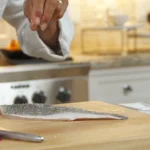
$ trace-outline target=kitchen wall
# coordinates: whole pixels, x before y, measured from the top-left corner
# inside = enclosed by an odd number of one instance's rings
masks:
[[[1,20],[0,23],[0,48],[3,48],[7,46],[12,39],[17,39],[15,29],[8,24],[8,23],[3,20]]]
[[[75,37],[72,46],[73,51],[80,51],[81,45],[81,35],[80,37],[81,25],[83,24],[85,25],[94,24],[97,26],[99,26],[106,23],[105,15],[106,9],[110,8],[112,9],[116,9],[116,8],[121,10],[125,13],[129,15],[129,17],[130,21],[134,21],[141,22],[145,21],[147,12],[150,10],[150,1],[146,0],[81,0],[83,1],[77,0],[76,1],[80,1],[80,4],[80,5],[81,6],[74,5],[74,7],[78,8],[80,7],[80,11],[78,14],[80,13],[80,20],[78,20],[79,22],[75,24],[75,28],[76,32],[75,33]],[[120,32],[107,32],[102,31],[98,33],[90,32],[86,33],[85,39],[86,51],[96,51],[102,53],[117,53],[121,51],[121,36]],[[138,47],[143,49],[150,49],[149,39],[142,39],[138,40]],[[133,48],[133,40],[130,40],[130,47]],[[74,9],[74,15],[75,13],[75,8]],[[71,0],[71,1],[75,1],[75,0]],[[148,31],[143,31],[146,32]]]
[[[104,25],[107,23],[106,14],[106,10],[109,9],[118,9],[125,13],[129,15],[129,19],[133,21],[139,21],[137,22],[143,21],[145,20],[147,12],[150,11],[150,1],[148,0],[81,0],[70,0],[70,6],[69,11],[71,19],[72,18],[75,28],[75,35],[71,48],[73,52],[81,52],[81,27],[86,25],[90,25],[97,26]],[[110,53],[117,53],[121,51],[121,36],[120,32],[109,32],[104,31],[100,32],[88,32],[85,36],[85,46],[86,50],[91,52]],[[0,26],[0,47],[3,47],[7,45],[11,39],[16,38],[15,31],[15,30],[6,23],[3,21],[1,21]],[[138,41],[138,46],[143,49],[148,48],[150,49],[149,39],[141,39],[139,40]],[[130,43],[131,47],[132,47],[132,39]]]

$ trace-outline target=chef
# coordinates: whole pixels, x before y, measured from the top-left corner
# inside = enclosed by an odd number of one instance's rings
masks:
[[[30,56],[41,58],[51,61],[60,61],[65,59],[69,54],[70,46],[73,36],[73,26],[71,21],[69,18],[67,10],[68,4],[68,0],[0,0],[0,17],[1,17],[14,27],[15,27],[17,34],[19,42],[24,53]]]

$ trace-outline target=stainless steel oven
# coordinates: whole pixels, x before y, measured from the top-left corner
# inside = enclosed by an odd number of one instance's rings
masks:
[[[63,78],[51,79],[33,80],[16,82],[0,83],[0,104],[14,104],[33,103],[44,103],[49,104],[64,103],[68,103],[86,101],[88,100],[88,81],[87,77],[74,77],[72,78]]]
[[[68,103],[77,102],[88,101],[88,72],[89,70],[88,65],[84,64],[71,64],[66,63],[64,64],[50,64],[28,65],[23,65],[12,67],[8,67],[0,69],[0,104],[13,104],[34,103],[44,103],[49,104]]]

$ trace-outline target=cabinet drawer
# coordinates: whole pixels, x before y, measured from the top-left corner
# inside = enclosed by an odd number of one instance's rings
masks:
[[[119,76],[120,75],[114,76],[104,76],[106,77],[98,76],[90,77],[89,82],[89,99],[92,100],[98,100],[107,102],[115,104],[122,103],[140,102],[150,102],[150,74],[131,74],[133,75]]]

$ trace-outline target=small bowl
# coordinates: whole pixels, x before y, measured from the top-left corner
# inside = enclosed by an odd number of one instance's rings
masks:
[[[128,20],[128,15],[110,15],[109,18],[110,21],[113,25],[118,26],[124,26],[124,25]]]

